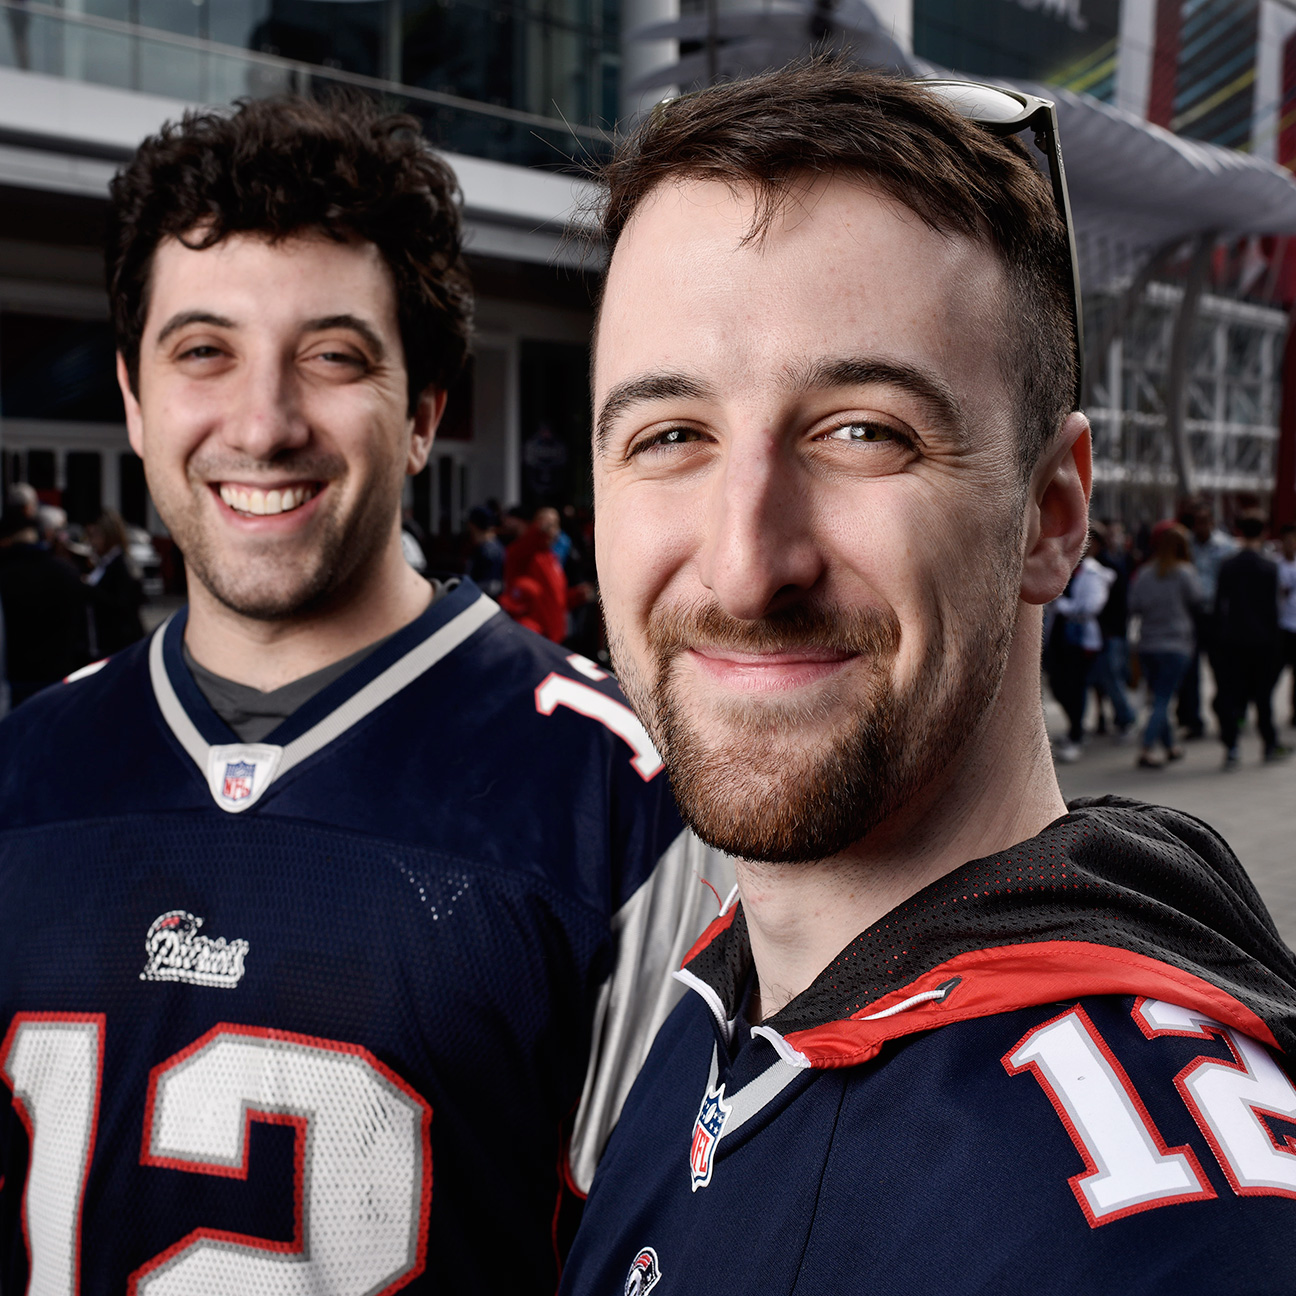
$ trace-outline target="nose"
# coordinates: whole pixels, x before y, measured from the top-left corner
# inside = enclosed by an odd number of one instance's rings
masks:
[[[310,427],[302,408],[297,382],[291,365],[281,362],[278,356],[271,354],[247,357],[238,375],[237,395],[227,409],[222,438],[230,448],[260,462],[270,462],[285,451],[303,447],[310,439]]]
[[[824,573],[824,556],[814,536],[812,485],[776,436],[764,432],[735,439],[726,450],[722,471],[713,476],[711,498],[704,518],[700,568],[701,580],[724,610],[737,619],[756,620],[793,602],[815,586]]]

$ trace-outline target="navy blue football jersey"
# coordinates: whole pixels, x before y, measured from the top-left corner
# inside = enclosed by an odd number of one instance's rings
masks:
[[[1288,1055],[1296,1009],[1292,962],[1236,862],[1204,826],[1172,812],[1112,803],[1078,810],[1023,846],[955,871],[867,930],[808,990],[761,1025],[749,1026],[744,1003],[755,978],[742,908],[729,909],[692,952],[681,975],[693,989],[661,1031],[600,1165],[562,1285],[568,1296],[622,1292],[632,1296],[751,1291],[839,1296],[872,1290],[916,1296],[1035,1296],[1039,1293],[1291,1293],[1296,1287],[1290,1247],[1296,1232],[1296,1094]]]
[[[552,1292],[558,1280],[562,1198],[584,1188],[648,1044],[676,998],[668,973],[717,909],[710,889],[726,862],[683,831],[652,743],[603,671],[515,625],[466,581],[302,707],[262,743],[241,743],[205,702],[182,660],[183,615],[87,677],[53,688],[0,724],[0,1290],[6,1293],[284,1296],[392,1292]]]

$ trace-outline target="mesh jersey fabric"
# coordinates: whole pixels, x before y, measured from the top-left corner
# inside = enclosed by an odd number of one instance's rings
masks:
[[[560,1261],[557,1212],[567,1178],[564,1141],[585,1084],[604,988],[619,966],[618,918],[651,891],[683,839],[665,778],[635,769],[629,745],[597,717],[622,704],[613,682],[576,670],[560,650],[486,610],[467,582],[305,705],[267,739],[287,752],[304,734],[337,733],[229,813],[184,740],[239,746],[184,672],[175,624],[156,643],[191,732],[164,719],[145,643],[125,651],[92,676],[48,691],[0,724],[0,1289],[174,1295],[221,1290],[264,1296],[301,1292],[553,1291]],[[471,615],[481,626],[365,714],[384,680]],[[536,689],[555,679],[567,704],[542,708]],[[639,947],[665,959],[671,932]],[[668,973],[647,960],[639,970],[647,983]]]
[[[1253,884],[1226,843],[1208,825],[1180,811],[1110,796],[1073,801],[1068,813],[1037,836],[996,855],[969,862],[920,891],[856,937],[805,990],[765,1023],[785,1036],[859,1014],[888,994],[967,950],[1054,941],[1081,942],[1135,952],[1171,964],[1215,984],[1245,1004],[1269,1025],[1283,1051],[1296,1053],[1296,958],[1282,941]],[[740,905],[731,923],[688,960],[687,969],[714,988],[732,1018],[739,988],[750,964],[750,948]]]

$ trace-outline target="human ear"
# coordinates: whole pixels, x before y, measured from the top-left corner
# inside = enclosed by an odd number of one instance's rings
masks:
[[[1076,411],[1067,417],[1062,429],[1033,471],[1027,507],[1027,533],[1020,592],[1022,600],[1031,604],[1045,604],[1062,593],[1083,554],[1088,528],[1088,505],[1092,483],[1092,447],[1089,423],[1084,415]]]
[[[432,446],[437,428],[445,410],[447,395],[445,390],[429,386],[420,395],[411,419],[411,437],[406,470],[407,475],[416,475],[426,465]]]
[[[119,350],[116,355],[116,377],[124,402],[129,442],[136,455],[143,459],[142,416],[139,401],[132,388],[126,363],[122,354]]]

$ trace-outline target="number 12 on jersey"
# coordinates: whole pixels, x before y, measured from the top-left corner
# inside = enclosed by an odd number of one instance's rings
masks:
[[[1082,1007],[1076,1006],[1030,1031],[1001,1061],[1011,1076],[1031,1070],[1052,1102],[1087,1168],[1069,1181],[1092,1228],[1141,1210],[1217,1196],[1191,1147],[1167,1148],[1138,1092]],[[1296,1138],[1275,1138],[1265,1118],[1296,1119],[1296,1088],[1264,1047],[1202,1013],[1154,999],[1138,999],[1132,1018],[1148,1039],[1169,1035],[1225,1042],[1234,1060],[1198,1056],[1180,1071],[1173,1081],[1236,1194],[1296,1196]]]
[[[294,1239],[284,1243],[208,1228],[197,1228],[135,1271],[128,1285],[129,1296],[198,1296],[218,1290],[292,1296],[323,1290],[342,1296],[395,1292],[424,1270],[426,1258],[426,1225],[431,1202],[430,1106],[363,1047],[247,1026],[221,1024],[152,1071],[146,1102],[141,1164],[241,1179],[248,1178],[248,1131],[252,1120],[291,1125],[296,1129]],[[82,1206],[97,1126],[106,1022],[103,1015],[18,1014],[0,1047],[0,1075],[9,1086],[31,1150],[22,1211],[30,1261],[29,1296],[75,1296],[80,1287]],[[359,1229],[364,1247],[354,1246]]]

